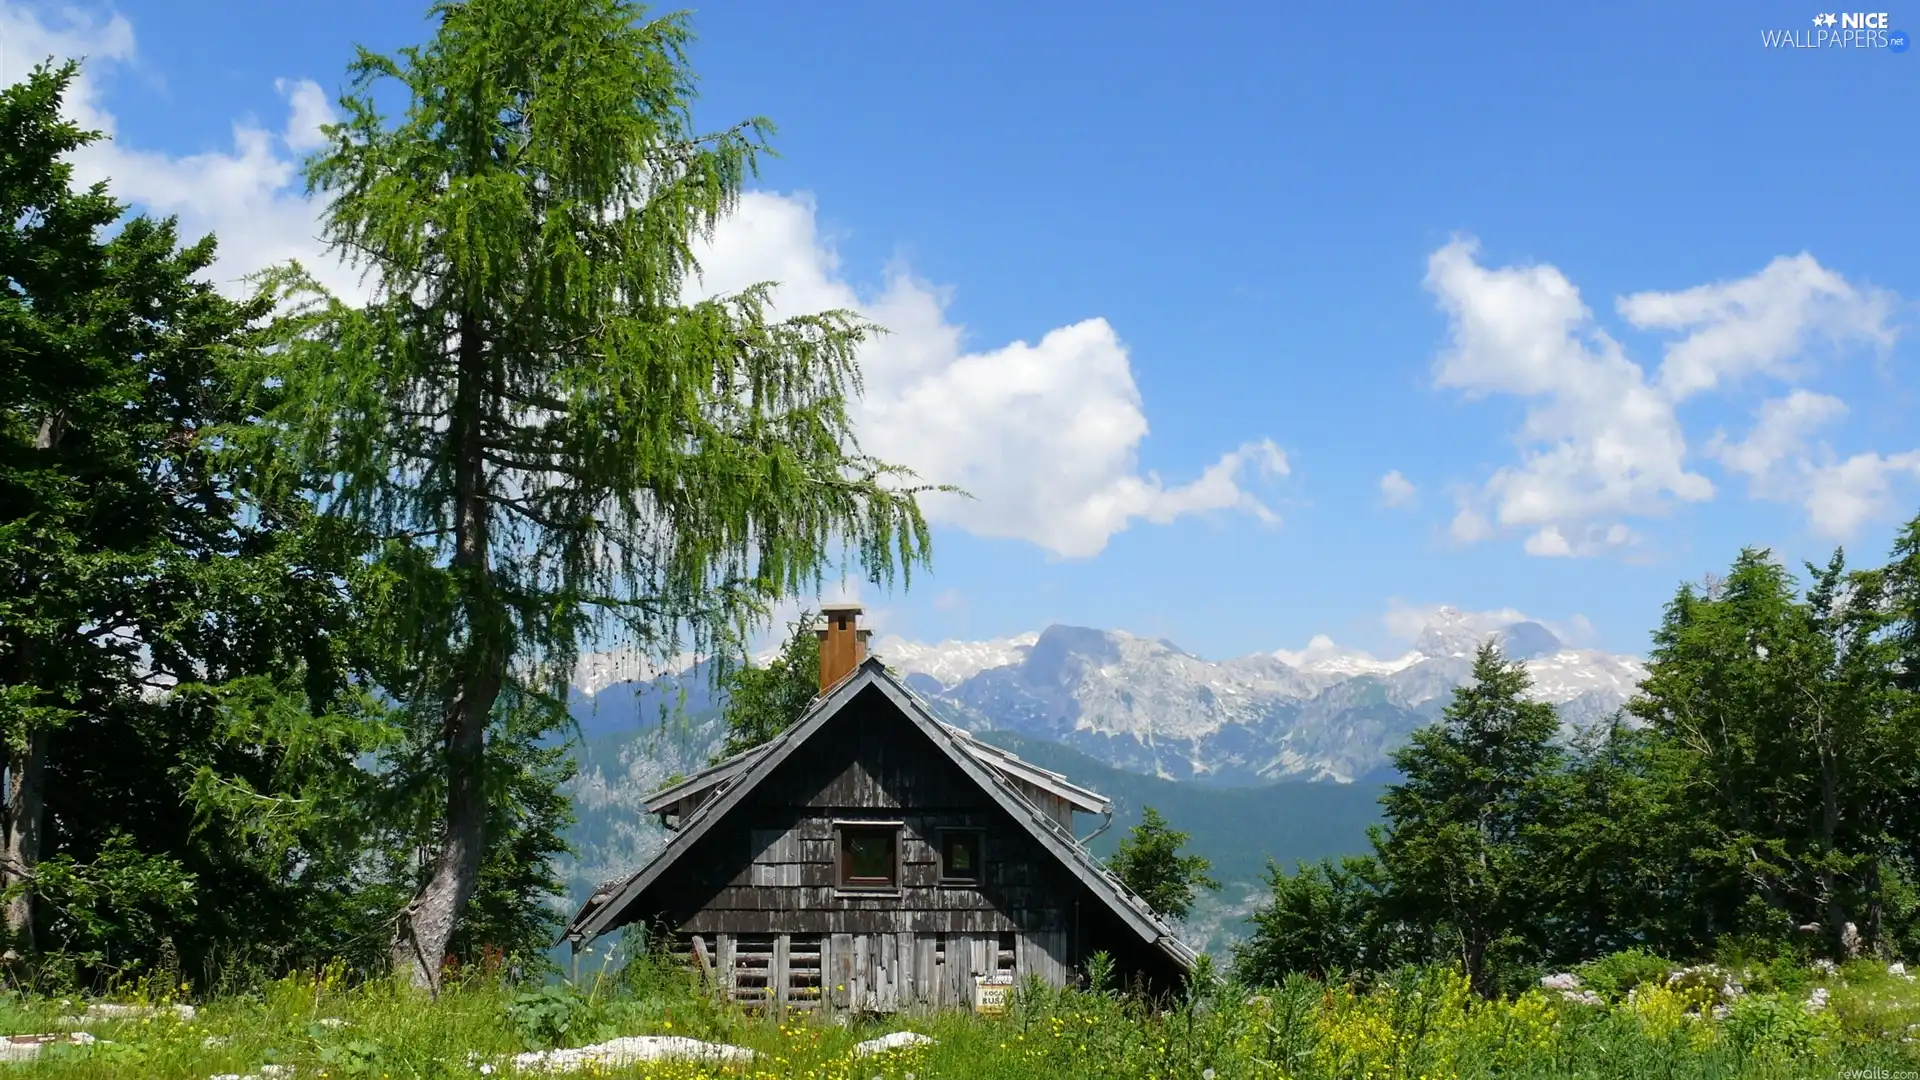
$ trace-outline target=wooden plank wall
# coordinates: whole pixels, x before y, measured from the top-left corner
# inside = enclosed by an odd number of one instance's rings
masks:
[[[976,977],[1036,975],[1052,985],[1064,985],[1073,967],[1075,900],[1084,887],[920,732],[899,717],[876,718],[856,700],[711,830],[660,885],[665,921],[710,942],[715,971],[732,999],[776,1008],[813,1007],[883,1012],[922,1006],[971,1006]],[[836,819],[901,821],[899,888],[879,895],[839,889]],[[937,848],[940,828],[974,828],[984,831],[982,877],[978,886],[941,884]],[[1065,805],[1045,807],[1057,818]]]

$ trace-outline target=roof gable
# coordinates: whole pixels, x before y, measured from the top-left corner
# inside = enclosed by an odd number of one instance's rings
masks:
[[[1074,877],[1145,941],[1160,948],[1183,967],[1190,967],[1196,956],[1148,907],[1084,849],[1066,829],[1016,790],[1015,779],[1042,786],[1077,805],[1091,803],[1105,809],[1105,800],[1051,772],[1037,768],[941,722],[912,693],[891,677],[877,659],[869,658],[855,673],[836,684],[798,721],[762,748],[734,757],[649,799],[648,811],[687,799],[703,787],[718,787],[683,823],[667,844],[649,863],[620,883],[599,889],[572,919],[563,937],[577,947],[621,922],[620,915],[797,750],[855,698],[871,690],[886,698],[903,721],[913,725]]]

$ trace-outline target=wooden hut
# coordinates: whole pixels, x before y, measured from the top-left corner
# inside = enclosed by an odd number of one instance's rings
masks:
[[[681,950],[732,1000],[787,1009],[819,1008],[876,1012],[922,1007],[986,1007],[1031,975],[1055,987],[1073,982],[1095,952],[1110,954],[1120,977],[1167,989],[1184,979],[1196,956],[1154,913],[1087,852],[1074,830],[1076,814],[1112,816],[1109,800],[944,723],[866,652],[855,605],[828,608],[821,650],[822,692],[805,716],[777,738],[657,793],[646,806],[674,831],[664,849],[633,875],[601,886],[573,918],[564,937],[577,951],[602,934],[635,922],[647,928],[649,946]]]

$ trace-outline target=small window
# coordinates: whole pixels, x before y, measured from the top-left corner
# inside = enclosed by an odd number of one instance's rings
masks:
[[[898,827],[890,825],[883,826],[846,824],[840,827],[840,841],[841,885],[853,888],[896,888],[898,883]]]
[[[979,830],[955,829],[941,831],[939,835],[941,882],[954,884],[977,884],[982,878],[982,834]]]

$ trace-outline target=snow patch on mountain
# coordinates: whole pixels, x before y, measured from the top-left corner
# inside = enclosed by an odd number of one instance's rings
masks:
[[[1305,649],[1296,651],[1282,649],[1273,651],[1272,657],[1293,668],[1312,674],[1328,674],[1338,676],[1351,676],[1364,674],[1385,675],[1401,670],[1424,658],[1420,652],[1410,652],[1396,659],[1381,660],[1362,650],[1339,646],[1327,634],[1313,636]]]
[[[590,697],[609,687],[625,683],[648,682],[665,675],[677,675],[694,666],[697,659],[691,652],[682,652],[664,661],[656,655],[632,648],[622,648],[582,654],[572,680],[573,688],[583,695]]]
[[[1407,654],[1384,659],[1318,635],[1303,648],[1216,661],[1194,656],[1165,641],[1114,631],[1064,626],[992,642],[947,642],[934,646],[891,640],[880,654],[903,675],[928,677],[916,685],[954,722],[974,730],[1002,729],[1066,744],[1118,767],[1166,778],[1232,784],[1299,778],[1350,781],[1383,769],[1411,731],[1436,719],[1456,688],[1470,677],[1473,654],[1490,639],[1525,666],[1534,680],[1533,697],[1557,706],[1569,730],[1602,721],[1625,703],[1647,671],[1635,658],[1569,647],[1549,628],[1516,612],[1470,613],[1443,606],[1428,612]]]
[[[911,642],[897,636],[889,636],[872,644],[872,651],[883,658],[886,664],[903,675],[926,675],[947,689],[985,670],[1018,663],[1039,638],[1039,634],[1030,632],[1009,637],[973,642],[949,640],[933,645]]]
[[[1456,688],[1469,678],[1474,654],[1489,639],[1524,665],[1533,679],[1532,696],[1555,706],[1569,730],[1604,721],[1625,703],[1647,671],[1637,658],[1571,647],[1546,625],[1516,612],[1468,612],[1442,607],[1421,611],[1416,631],[1404,608],[1390,614],[1414,648],[1398,657],[1383,658],[1317,634],[1302,650],[1283,649],[1220,661],[1194,656],[1163,640],[1108,630],[1056,625],[1042,631],[983,641],[912,642],[894,635],[874,642],[873,651],[949,721],[973,731],[1004,730],[1065,744],[1118,768],[1173,779],[1232,785],[1292,778],[1350,781],[1381,772],[1412,731],[1437,719]],[[577,682],[588,695],[662,667],[632,654],[602,653],[585,659]]]

